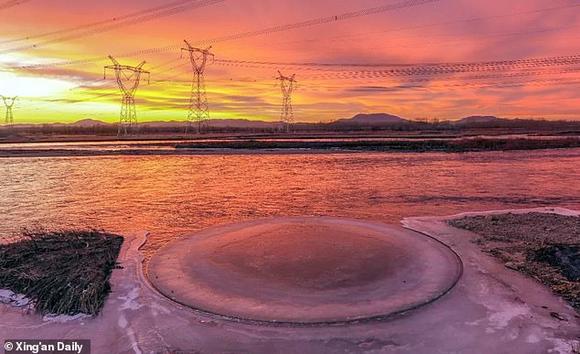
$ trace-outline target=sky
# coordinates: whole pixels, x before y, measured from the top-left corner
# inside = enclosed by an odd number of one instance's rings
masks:
[[[103,67],[112,63],[106,56],[113,55],[123,65],[134,66],[145,60],[144,69],[151,72],[149,83],[145,75],[135,95],[139,121],[186,120],[191,92],[192,68],[187,58],[179,53],[184,39],[203,48],[211,44],[215,59],[204,71],[211,118],[231,118],[279,120],[282,97],[277,77],[279,69],[284,75],[296,74],[297,86],[292,96],[295,120],[307,122],[329,121],[362,113],[386,112],[412,119],[455,119],[476,114],[509,117],[580,120],[580,0],[368,0],[348,1],[322,0],[198,0],[197,4],[165,14],[158,12],[129,24],[122,23],[126,15],[163,6],[179,0],[74,1],[64,0],[23,0],[15,6],[3,6],[14,1],[1,0],[0,5],[0,95],[19,96],[14,107],[15,123],[73,122],[87,117],[115,123],[119,118],[121,96],[112,70],[103,78]],[[426,70],[425,64],[467,63],[535,59],[531,64],[477,65],[466,71]],[[346,13],[392,5],[377,13],[341,16]],[[411,66],[398,75],[389,71],[401,65]],[[97,21],[100,25],[85,27]]]

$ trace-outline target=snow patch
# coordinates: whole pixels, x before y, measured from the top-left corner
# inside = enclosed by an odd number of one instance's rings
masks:
[[[55,315],[51,314],[43,316],[43,321],[45,322],[62,323],[67,323],[67,322],[79,320],[91,318],[92,316],[87,314],[79,313],[81,314],[73,315],[74,316],[66,315]]]
[[[0,303],[7,304],[16,307],[23,307],[31,304],[31,301],[23,295],[21,294],[17,294],[9,290],[2,289],[1,291],[0,289]]]
[[[139,303],[138,299],[139,297],[140,292],[140,288],[139,287],[135,287],[125,296],[119,296],[118,298],[125,301],[120,305],[120,310],[136,310],[140,309],[143,305]]]

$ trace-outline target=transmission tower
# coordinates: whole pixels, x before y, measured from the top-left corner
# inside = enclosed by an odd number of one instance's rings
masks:
[[[116,79],[117,83],[122,94],[123,95],[118,132],[118,136],[122,135],[126,135],[132,132],[133,128],[137,124],[137,119],[135,103],[135,93],[140,84],[141,76],[145,73],[148,77],[148,83],[150,78],[150,72],[143,70],[143,68],[145,61],[136,66],[121,65],[116,59],[109,55],[110,59],[114,65],[104,66],[104,78],[106,78],[107,69],[115,71]],[[125,85],[127,81],[130,85]]]
[[[295,73],[291,76],[285,76],[278,70],[279,75],[276,79],[280,81],[280,85],[283,98],[282,108],[281,113],[281,118],[282,128],[286,133],[290,132],[290,126],[293,122],[294,119],[292,103],[292,94],[296,86],[297,82],[295,78]]]
[[[182,49],[182,54],[184,50],[188,52],[193,71],[192,89],[188,116],[188,120],[186,128],[186,134],[196,125],[195,130],[200,134],[210,117],[205,85],[205,71],[207,64],[212,63],[215,58],[214,54],[210,52],[211,46],[205,49],[195,48],[186,40],[184,40],[187,47]]]
[[[19,98],[17,96],[13,97],[7,97],[2,95],[1,97],[6,108],[5,123],[5,125],[9,126],[9,127],[13,125],[14,121],[13,111],[13,107],[17,98]]]

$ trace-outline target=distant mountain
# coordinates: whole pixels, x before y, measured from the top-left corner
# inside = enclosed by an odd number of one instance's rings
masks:
[[[375,113],[371,114],[357,114],[351,118],[343,119],[338,120],[332,123],[338,125],[361,125],[370,126],[391,125],[408,124],[409,120],[394,115],[383,113]]]
[[[470,116],[466,117],[454,122],[454,124],[459,125],[484,124],[493,123],[495,123],[504,121],[507,119],[501,118],[499,118],[495,116],[479,116],[475,115],[477,116]]]
[[[110,124],[98,120],[87,118],[88,119],[83,119],[78,121],[71,124],[72,126],[83,127],[105,126]]]
[[[486,115],[477,115],[469,116],[453,121],[440,121],[432,126],[426,125],[428,121],[412,120],[386,113],[374,113],[370,114],[357,114],[350,118],[341,119],[326,123],[303,123],[297,122],[294,127],[298,130],[319,129],[338,130],[345,131],[350,129],[354,130],[377,129],[430,129],[437,126],[444,127],[454,126],[459,129],[500,128],[507,128],[520,127],[525,128],[543,126],[565,126],[569,129],[576,129],[580,121],[547,121],[535,119],[509,119]],[[73,133],[77,131],[98,132],[115,131],[117,122],[105,122],[90,118],[86,118],[72,123],[15,124],[12,128],[17,129],[42,130],[48,132],[60,129],[66,133]],[[277,129],[281,122],[243,119],[212,119],[207,123],[211,127],[227,131],[229,129],[263,131]],[[139,127],[152,132],[157,131],[167,131],[176,132],[186,128],[186,121],[154,121],[137,123]],[[3,135],[7,134],[4,127],[0,126]]]

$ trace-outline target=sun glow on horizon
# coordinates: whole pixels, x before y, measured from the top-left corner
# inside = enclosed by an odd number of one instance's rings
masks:
[[[7,96],[30,97],[42,97],[61,94],[78,86],[78,85],[72,82],[61,79],[47,78],[18,75],[10,72],[0,72],[0,94]]]
[[[110,19],[167,5],[165,0],[143,0],[133,3],[104,0],[100,2],[55,0],[50,3],[32,0],[2,11],[6,16],[0,24],[0,95],[22,97],[15,109],[15,121],[23,123],[73,122],[88,116],[109,122],[118,121],[122,96],[112,71],[103,79],[103,67],[112,64],[106,55],[111,54],[123,65],[134,66],[146,60],[144,69],[151,72],[150,83],[142,81],[135,94],[138,121],[187,120],[192,91],[192,67],[180,51],[184,38],[199,44],[224,37],[213,44],[215,59],[205,70],[208,105],[212,119],[279,120],[282,100],[279,83],[275,79],[278,69],[286,75],[296,74],[298,85],[292,97],[295,122],[331,121],[364,113],[385,112],[410,119],[454,120],[473,115],[492,115],[509,118],[580,119],[578,88],[580,84],[580,41],[576,35],[580,14],[568,0],[555,0],[548,5],[545,0],[481,1],[459,0],[438,3],[436,13],[431,3],[357,17],[303,26],[308,20],[375,7],[378,0],[361,0],[357,2],[252,0],[242,2],[226,1],[154,19],[119,27]],[[519,60],[524,62],[512,66],[476,64]],[[414,66],[404,72],[391,74],[388,69],[400,65]],[[473,63],[466,72],[452,63]],[[537,68],[526,61],[543,59]],[[570,64],[563,65],[559,57],[569,57]],[[440,70],[423,63],[440,63]],[[100,21],[107,25],[93,26]]]

